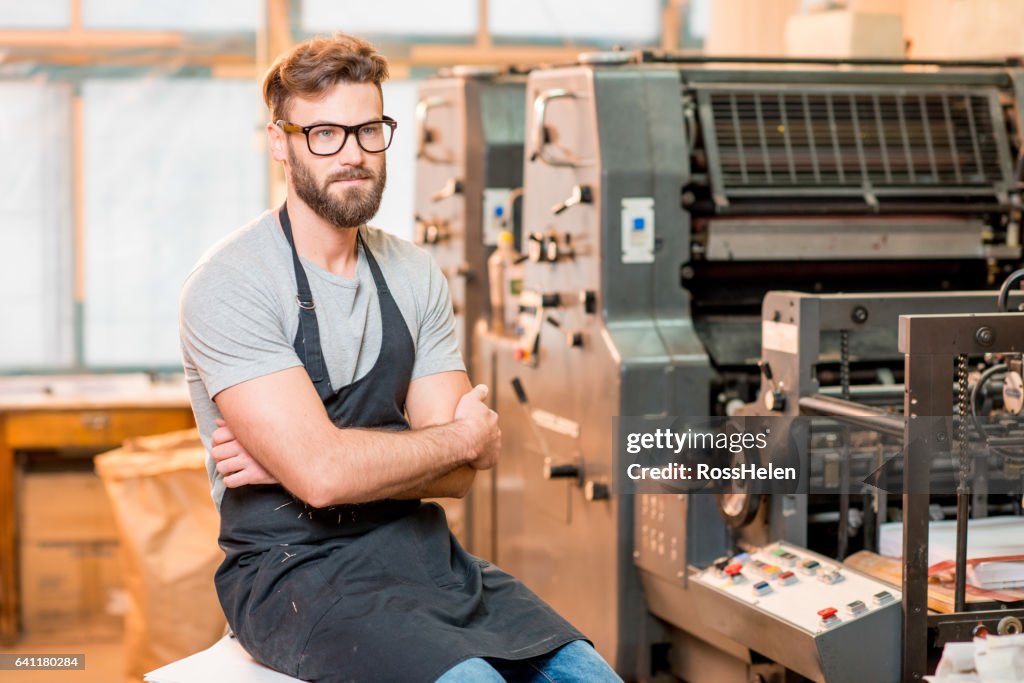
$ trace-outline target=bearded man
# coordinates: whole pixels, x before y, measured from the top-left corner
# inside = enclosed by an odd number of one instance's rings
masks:
[[[386,180],[385,155],[398,123],[384,114],[381,83],[387,76],[387,62],[361,39],[341,35],[304,42],[281,56],[265,76],[263,91],[271,119],[266,128],[271,157],[283,165],[287,184],[287,203],[228,236],[203,257],[186,282],[180,306],[180,330],[185,369],[197,422],[207,448],[212,494],[221,514],[220,543],[226,558],[215,576],[220,601],[237,639],[254,658],[281,672],[309,681],[387,681],[620,680],[578,631],[514,578],[464,551],[450,532],[442,508],[421,498],[463,497],[478,471],[495,466],[501,448],[497,417],[485,404],[486,387],[471,388],[457,346],[452,308],[445,279],[426,251],[366,224],[377,212]]]

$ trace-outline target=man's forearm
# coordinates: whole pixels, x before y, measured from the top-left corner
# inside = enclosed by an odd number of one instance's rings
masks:
[[[430,498],[461,498],[466,495],[475,478],[476,470],[471,467],[464,465],[423,485],[406,490],[391,497],[400,500]]]
[[[295,494],[306,502],[317,507],[367,502],[401,496],[408,498],[425,496],[409,494],[427,491],[447,490],[454,482],[443,478],[462,467],[473,458],[473,454],[457,422],[412,431],[392,432],[354,428],[321,430],[296,450],[289,450],[288,459],[296,458],[292,471],[273,472],[273,465],[267,469]],[[262,460],[258,451],[252,454],[266,467],[268,463],[281,458]]]

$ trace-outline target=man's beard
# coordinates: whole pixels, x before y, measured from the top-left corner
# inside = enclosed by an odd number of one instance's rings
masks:
[[[296,193],[316,214],[329,223],[339,228],[356,228],[366,223],[377,213],[386,183],[386,165],[382,165],[378,175],[366,168],[351,168],[346,171],[340,171],[329,176],[322,187],[318,186],[316,179],[309,168],[298,160],[293,150],[289,148],[289,160],[292,171],[292,180]],[[370,182],[369,187],[350,187],[341,200],[330,193],[330,186],[333,181],[353,178],[367,178]]]

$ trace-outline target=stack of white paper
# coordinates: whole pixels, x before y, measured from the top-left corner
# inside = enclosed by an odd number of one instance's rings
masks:
[[[1013,557],[1024,555],[1024,517],[993,517],[970,520],[968,526],[968,559]],[[1001,560],[985,562],[968,567],[967,582],[976,587],[991,590],[995,589],[1024,587],[1024,561]],[[956,520],[930,522],[929,535],[929,565],[955,560],[956,536]],[[902,522],[882,524],[879,546],[880,555],[902,558]]]

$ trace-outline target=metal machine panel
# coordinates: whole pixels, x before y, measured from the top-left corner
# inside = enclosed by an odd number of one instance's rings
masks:
[[[711,170],[716,197],[790,195],[797,187],[802,193],[873,195],[887,194],[1004,195],[1012,185],[1012,168],[998,94],[995,88],[909,88],[905,86],[854,86],[769,88],[744,85],[715,84],[696,91],[707,145],[712,149]]]
[[[456,67],[449,77],[425,79],[421,84],[417,112],[417,172],[415,200],[417,242],[431,253],[447,279],[456,319],[456,332],[467,368],[472,368],[474,327],[486,321],[489,315],[487,259],[496,244],[498,231],[517,229],[514,211],[514,193],[522,182],[524,99],[525,77],[485,69]],[[493,536],[493,479],[483,475],[466,500],[441,500],[458,537],[470,550],[489,557]]]
[[[702,629],[719,633],[813,680],[831,683],[852,683],[869,680],[881,683],[898,683],[900,676],[899,638],[901,593],[893,587],[849,569],[825,557],[785,543],[776,543],[752,553],[735,580],[714,568],[691,575],[689,585]],[[823,583],[818,577],[827,575],[842,576],[838,583]],[[805,562],[816,562],[820,566],[810,572],[801,569]],[[662,585],[660,590],[673,591],[672,585]],[[764,565],[760,573],[752,566],[757,563]],[[777,552],[785,553],[791,557],[777,557]],[[831,608],[834,616],[823,618]],[[665,616],[673,621],[673,611]]]
[[[485,70],[455,69],[461,75],[423,80],[417,110],[417,182],[415,204],[417,227],[416,241],[431,252],[448,281],[456,316],[458,340],[468,367],[473,357],[473,327],[489,314],[487,270],[486,261],[496,243],[497,234],[501,229],[516,230],[512,192],[522,184],[522,163],[525,78]]]
[[[979,220],[932,216],[928,217],[895,217],[881,224],[875,220],[856,217],[815,219],[798,222],[778,217],[712,219],[709,223],[706,258],[711,261],[822,260],[824,254],[840,256],[844,260],[955,259],[965,257],[982,258],[984,254],[982,235],[987,226]]]

